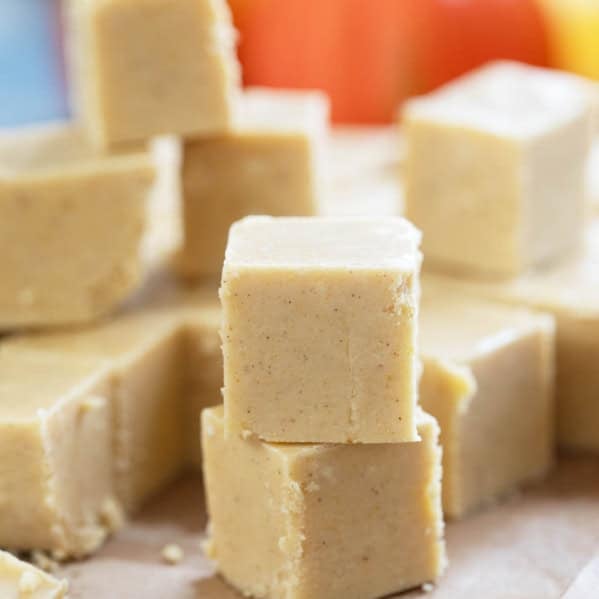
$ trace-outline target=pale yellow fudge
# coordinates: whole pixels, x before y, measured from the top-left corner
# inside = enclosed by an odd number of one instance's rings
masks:
[[[235,34],[226,0],[69,0],[69,45],[76,110],[96,143],[103,146],[145,140],[156,135],[168,133],[190,136],[219,133],[230,128],[239,84],[239,69],[235,56]]]
[[[554,323],[552,316],[494,304],[463,295],[442,284],[433,284],[424,276],[420,318],[421,350],[424,365],[420,388],[420,404],[439,421],[443,451],[443,505],[445,515],[452,518],[459,517],[508,493],[523,483],[539,479],[547,473],[553,462],[554,432]]]
[[[408,102],[402,114],[407,146],[405,185],[406,216],[423,231],[423,251],[427,259],[426,267],[485,276],[508,276],[556,259],[579,243],[585,215],[585,161],[589,151],[592,102],[589,84],[573,75],[507,62],[496,62],[465,76],[430,94]]]
[[[420,233],[403,218],[296,218],[248,217],[234,224],[229,235],[220,293],[223,310],[222,338],[224,362],[225,427],[228,437],[253,432],[266,441],[293,442],[385,442],[416,441],[415,410],[418,371],[417,330],[420,262]]]
[[[353,445],[293,445],[264,443],[254,437],[225,439],[223,410],[221,406],[203,411],[204,474],[211,536],[207,549],[225,578],[245,594],[270,599],[373,599],[436,580],[445,568],[445,555],[440,492],[441,452],[437,443],[438,427],[434,419],[421,412],[417,416],[420,443]]]
[[[186,379],[184,326],[179,314],[174,310],[147,310],[129,314],[87,329],[21,337],[4,342],[5,351],[35,351],[66,359],[76,356],[83,356],[98,363],[107,362],[110,367],[110,405],[112,412],[115,481],[118,497],[129,512],[133,511],[145,500],[177,476],[186,463],[187,449],[183,432],[187,422],[184,398]],[[41,379],[38,386],[43,387]]]
[[[182,176],[183,184],[184,240],[181,264],[182,272],[190,277],[220,275],[222,267],[228,231],[231,224],[246,215],[259,214],[308,216],[316,213],[322,195],[324,180],[323,170],[329,102],[321,92],[295,92],[251,88],[244,92],[241,105],[242,111],[237,129],[226,135],[185,140],[184,144]]]
[[[537,270],[508,282],[490,283],[463,281],[438,276],[434,277],[465,292],[497,301],[530,307],[552,313],[556,319],[557,364],[556,383],[557,438],[560,448],[572,450],[599,452],[599,218],[587,229],[584,247],[578,252],[563,259],[556,265]]]
[[[89,147],[80,131],[68,124],[57,124],[0,135],[0,253],[2,257],[0,295],[0,330],[18,327],[59,325],[86,322],[108,312],[127,297],[139,284],[142,272],[140,250],[145,221],[146,199],[151,190],[155,175],[152,159],[147,152],[127,153],[102,156]]]
[[[188,449],[191,462],[197,468],[201,467],[200,416],[203,408],[213,406],[222,402],[221,389],[223,385],[223,364],[221,346],[219,333],[221,321],[221,311],[216,292],[213,301],[205,301],[195,307],[186,320],[186,349],[188,378],[187,379],[187,407],[188,411],[187,418]]]
[[[18,559],[9,553],[0,550],[0,598],[5,599],[66,599],[68,590],[68,583],[64,580],[59,580],[28,563]]]
[[[110,408],[110,386],[106,368],[96,360],[41,354],[34,352],[7,352],[0,348],[0,492],[0,547],[17,551],[37,549],[51,551],[62,557],[80,557],[93,552],[119,522],[119,506],[114,494],[112,466],[113,462]]]

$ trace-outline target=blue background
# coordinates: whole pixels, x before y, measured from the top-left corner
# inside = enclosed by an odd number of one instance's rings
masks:
[[[61,118],[68,116],[68,107],[60,38],[59,0],[0,0],[0,127],[5,127]]]

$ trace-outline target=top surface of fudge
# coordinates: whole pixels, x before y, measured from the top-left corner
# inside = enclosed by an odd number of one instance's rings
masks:
[[[83,356],[112,359],[118,359],[138,351],[143,351],[145,347],[176,328],[178,323],[175,315],[171,315],[166,312],[162,314],[158,311],[147,310],[132,314],[94,326],[75,330],[26,335],[15,337],[5,342],[5,347],[65,354]]]
[[[514,62],[495,62],[462,77],[425,96],[407,102],[405,114],[411,118],[428,120],[454,126],[472,127],[495,134],[518,138],[523,138],[544,132],[571,120],[590,109],[591,103],[590,85],[582,79],[571,74],[534,67]]]
[[[240,98],[239,115],[239,124],[242,130],[253,130],[283,132],[307,131],[319,132],[328,122],[329,104],[327,96],[319,91],[276,90],[258,87],[250,87],[245,90]]]
[[[104,365],[96,360],[77,357],[70,359],[60,356],[23,351],[7,351],[0,346],[0,419],[4,421],[23,421],[35,419],[39,410],[51,410],[60,400],[65,399],[100,380],[105,374]]]
[[[57,122],[44,125],[38,125],[12,130],[0,131],[0,175],[19,175],[25,173],[53,170],[63,170],[74,166],[92,162],[111,163],[115,164],[130,160],[132,156],[136,159],[140,158],[149,165],[151,161],[149,153],[145,152],[142,145],[130,146],[131,153],[124,153],[105,155],[90,144],[81,129],[67,122]]]
[[[550,316],[520,308],[505,306],[466,296],[457,289],[445,284],[438,279],[425,275],[422,279],[422,292],[420,318],[421,350],[423,355],[445,358],[460,361],[469,359],[481,354],[487,353],[538,327],[549,328],[553,327],[553,320]]]
[[[371,270],[388,269],[413,270],[419,267],[420,255],[418,248],[421,236],[418,230],[404,218],[282,217],[253,216],[242,219],[231,227],[225,259],[225,267],[276,268],[308,269],[313,270],[340,269],[349,270],[353,268]]]

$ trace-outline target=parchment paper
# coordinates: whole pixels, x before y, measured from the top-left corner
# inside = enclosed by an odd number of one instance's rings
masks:
[[[406,598],[423,597],[434,599],[554,599],[594,599],[599,597],[599,458],[563,458],[546,482],[525,490],[460,522],[448,524],[446,530],[450,565],[446,573],[432,592],[413,591],[400,596]],[[241,597],[221,580],[203,555],[200,547],[206,522],[201,481],[198,476],[190,476],[176,484],[155,500],[131,523],[90,560],[66,566],[57,573],[70,579],[72,599],[236,599]],[[178,543],[186,551],[183,561],[176,565],[166,565],[161,559],[161,549],[168,543]]]

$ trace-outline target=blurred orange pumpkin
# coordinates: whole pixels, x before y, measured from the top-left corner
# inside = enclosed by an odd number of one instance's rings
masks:
[[[535,0],[230,0],[240,37],[239,51],[246,84],[325,89],[330,94],[333,107],[333,117],[336,122],[386,122],[391,120],[399,103],[411,95],[424,92],[471,68],[494,58],[512,58],[536,64],[547,64],[547,44],[543,19]]]

